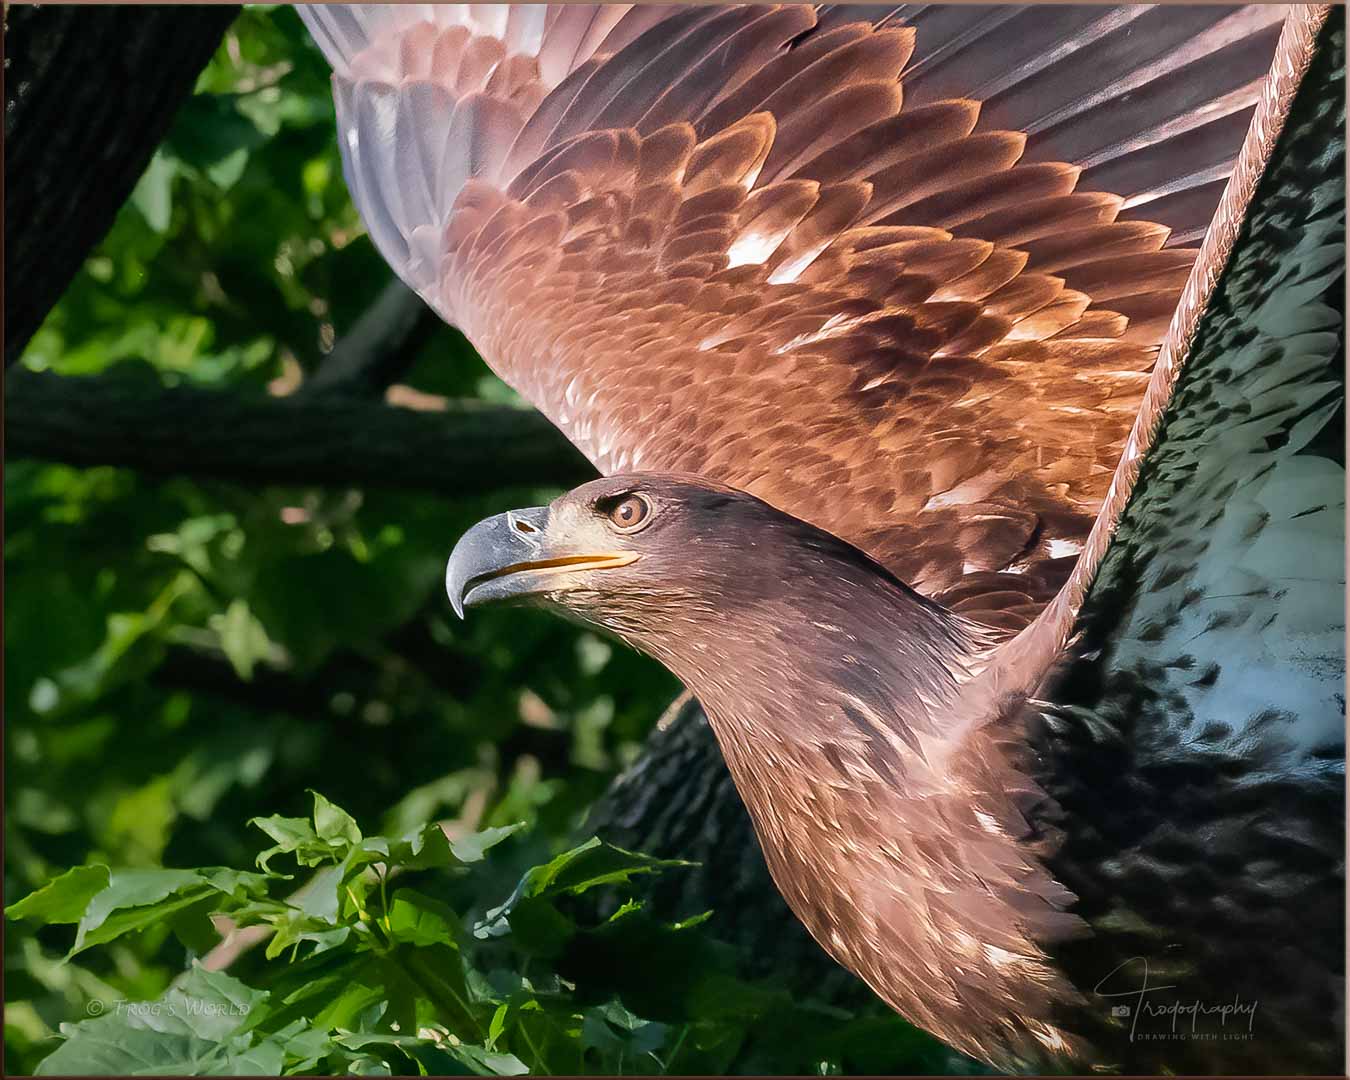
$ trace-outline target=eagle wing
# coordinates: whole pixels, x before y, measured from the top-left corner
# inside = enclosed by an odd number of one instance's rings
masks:
[[[743,488],[860,546],[918,589],[966,615],[1009,631],[1025,627],[1064,583],[1105,498],[1165,335],[1260,99],[1286,13],[1279,7],[1004,6],[676,7],[414,5],[391,7],[311,6],[302,14],[332,64],[346,179],[374,241],[396,271],[605,472],[653,470],[697,473]]]
[[[1339,1069],[1344,1051],[1345,679],[1345,261],[1344,18],[1322,33],[1316,59],[1246,218],[1225,274],[1211,296],[1112,541],[1073,620],[1071,644],[1011,732],[1015,744],[1031,748],[1026,770],[1050,797],[1035,824],[1060,838],[1044,865],[1079,901],[1072,910],[1095,930],[1094,938],[1057,949],[1057,960],[1080,988],[1092,988],[1113,969],[1137,978],[1141,958],[1190,1000],[1260,1000],[1262,1038],[1239,1044],[1138,1042],[1125,1072],[1318,1072]],[[1106,1045],[1127,1046],[1119,1033]]]

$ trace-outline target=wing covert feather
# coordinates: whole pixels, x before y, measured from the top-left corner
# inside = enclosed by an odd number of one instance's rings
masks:
[[[536,8],[419,5],[413,8],[308,7],[303,16],[332,63],[347,179],[376,244],[402,276],[473,342],[491,366],[554,421],[603,471],[658,470],[700,473],[748,490],[861,546],[922,591],[1009,632],[1025,626],[1063,583],[1103,501],[1170,319],[1243,138],[1273,54],[1283,12],[1265,6],[1174,9],[902,6],[897,8]]]

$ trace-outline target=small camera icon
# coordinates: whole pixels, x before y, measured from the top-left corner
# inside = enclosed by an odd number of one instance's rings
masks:
[[[1110,1011],[1111,1016],[1117,1018],[1128,1018],[1131,1013],[1130,1006],[1122,1004],[1111,1006]]]

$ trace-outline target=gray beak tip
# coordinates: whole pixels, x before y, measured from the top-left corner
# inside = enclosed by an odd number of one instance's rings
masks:
[[[539,549],[539,540],[546,528],[548,507],[533,507],[497,515],[479,522],[466,531],[456,544],[446,564],[445,577],[446,592],[453,610],[460,619],[465,619],[465,609],[485,600],[508,598],[512,595],[512,580],[486,581],[505,568],[535,556]]]
[[[455,563],[453,557],[446,566],[446,591],[453,611],[461,620],[465,620],[465,611],[463,601],[463,582],[458,580],[458,576],[455,572]]]

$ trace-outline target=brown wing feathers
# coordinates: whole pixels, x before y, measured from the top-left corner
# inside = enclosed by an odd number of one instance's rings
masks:
[[[1279,25],[1246,9],[955,8],[938,5],[899,9],[719,8],[549,11],[542,21],[440,28],[410,19],[364,46],[332,47],[340,107],[359,144],[353,189],[381,249],[446,317],[460,324],[491,365],[554,420],[604,470],[652,469],[701,473],[749,490],[862,546],[920,589],[993,626],[1022,627],[1061,584],[1104,496],[1195,251],[1168,241],[1199,238],[1218,198],[1217,179],[1236,153]],[[440,152],[436,184],[404,196],[386,191]]]

